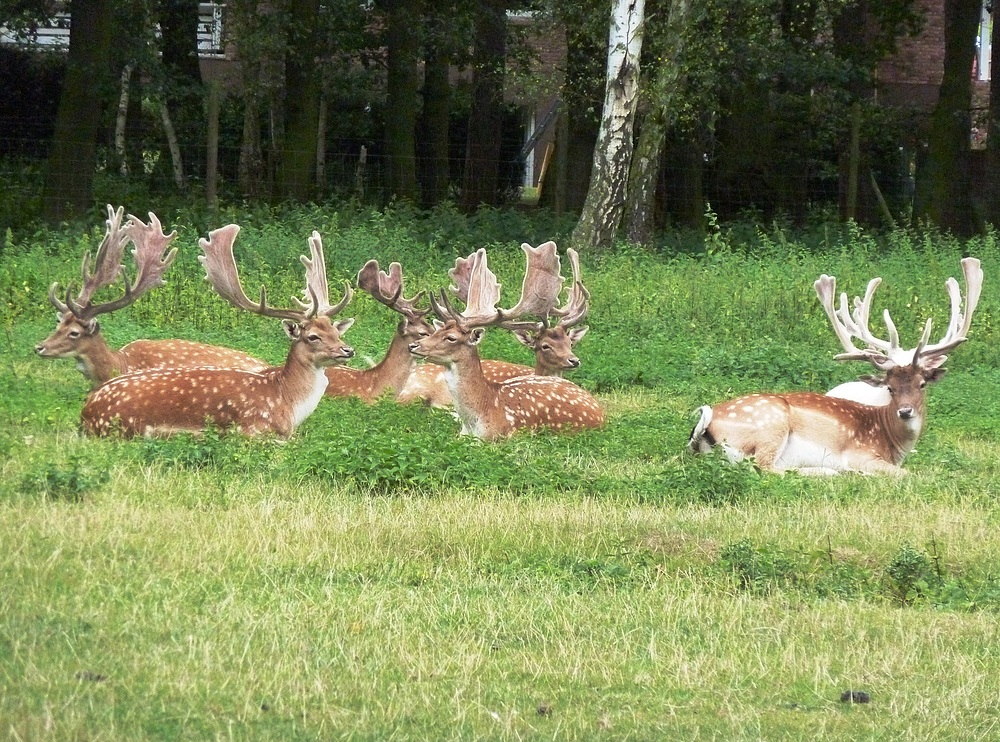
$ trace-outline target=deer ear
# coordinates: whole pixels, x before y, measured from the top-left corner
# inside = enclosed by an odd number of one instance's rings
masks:
[[[535,338],[530,331],[519,329],[515,329],[513,332],[514,337],[522,344],[530,348],[533,348],[535,344]]]
[[[84,328],[89,335],[95,335],[99,332],[100,328],[99,322],[95,319],[90,319],[82,323]]]
[[[940,380],[948,369],[941,367],[923,369],[922,374],[925,380],[929,384],[934,383]]]
[[[439,331],[445,326],[444,323],[436,319],[432,319],[432,325],[435,331]]]
[[[347,318],[334,323],[334,325],[340,334],[344,333],[354,324],[355,320],[354,318]]]
[[[581,340],[587,332],[589,328],[588,326],[582,326],[580,327],[571,328],[568,334],[570,341],[574,344]]]
[[[282,326],[288,338],[294,341],[301,335],[301,325],[292,320],[284,319],[282,321]]]
[[[469,343],[470,345],[474,346],[478,345],[481,341],[485,334],[485,328],[478,327],[472,330],[470,334]]]

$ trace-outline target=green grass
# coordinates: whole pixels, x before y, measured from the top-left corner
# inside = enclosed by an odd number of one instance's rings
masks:
[[[86,385],[71,363],[36,359],[31,348],[52,329],[47,284],[74,279],[84,240],[72,231],[13,236],[0,258],[0,607],[0,736],[11,739],[992,739],[998,729],[1000,576],[998,432],[998,253],[991,237],[964,246],[939,236],[895,233],[883,239],[830,227],[816,237],[761,231],[741,240],[735,228],[658,253],[623,250],[583,261],[594,304],[575,379],[595,391],[608,410],[607,428],[575,436],[523,435],[497,445],[456,437],[457,423],[444,411],[326,399],[288,443],[217,435],[129,441],[83,439],[77,428]],[[908,343],[927,314],[941,327],[949,311],[942,280],[957,273],[963,251],[982,258],[987,283],[970,341],[949,359],[950,373],[929,394],[929,425],[901,480],[855,476],[827,479],[780,477],[682,453],[696,406],[754,389],[824,389],[865,370],[831,361],[838,347],[812,292],[812,280],[825,271],[853,294],[874,274],[886,279],[875,302],[889,306]],[[299,292],[298,256],[312,224],[323,231],[332,276],[349,277],[368,257],[402,261],[412,288],[434,288],[455,257],[480,239],[463,217],[444,213],[433,226],[417,217],[337,214],[316,210],[226,216],[245,225],[236,251],[247,286],[266,282],[274,299]],[[275,323],[232,311],[208,293],[194,258],[198,219],[181,217],[181,253],[165,288],[101,323],[112,342],[173,335],[229,344],[279,362],[287,347]],[[358,320],[347,336],[362,355],[379,356],[395,320],[366,296],[358,296],[348,312]],[[520,286],[520,240],[542,241],[529,224],[507,241],[485,241],[507,298]],[[527,361],[524,349],[498,332],[486,338],[486,354]],[[867,691],[869,704],[841,703],[845,690]]]

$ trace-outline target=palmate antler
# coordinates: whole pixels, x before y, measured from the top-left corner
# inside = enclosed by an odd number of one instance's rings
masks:
[[[965,312],[962,311],[962,297],[957,281],[951,277],[947,279],[946,286],[951,302],[951,317],[944,336],[936,343],[928,344],[932,322],[928,317],[918,345],[912,351],[901,347],[897,330],[887,308],[883,314],[889,339],[883,340],[875,336],[869,328],[870,308],[875,291],[881,282],[881,277],[870,280],[863,300],[855,296],[853,312],[849,312],[846,292],[841,294],[839,308],[834,307],[836,279],[823,273],[813,286],[845,352],[836,356],[835,360],[867,360],[881,370],[908,364],[919,364],[929,367],[941,366],[947,358],[946,353],[965,341],[981,294],[983,274],[977,258],[966,258],[961,261],[966,284]],[[859,349],[854,343],[855,337],[867,346]]]
[[[417,309],[416,304],[422,296],[424,292],[419,292],[409,300],[402,297],[403,285],[402,267],[397,261],[390,264],[388,273],[381,271],[377,260],[373,259],[367,262],[359,272],[357,278],[358,287],[368,293],[376,300],[413,321],[419,320],[432,310],[428,309]]]
[[[77,318],[85,320],[128,306],[151,289],[164,284],[162,276],[176,256],[176,248],[167,253],[167,249],[177,235],[176,230],[169,235],[163,234],[161,224],[155,214],[149,213],[150,221],[148,225],[133,215],[129,215],[127,224],[122,225],[123,207],[116,209],[107,205],[108,216],[106,233],[94,259],[92,272],[89,252],[85,254],[82,266],[82,288],[74,300],[72,283],[67,288],[65,301],[58,300],[57,293],[58,283],[51,284],[48,296],[51,303],[61,312],[71,311]],[[116,300],[95,305],[91,300],[98,290],[114,284],[120,274],[124,277],[124,295]],[[129,241],[134,243],[133,256],[136,266],[136,274],[133,281],[129,281],[122,262],[124,250]]]
[[[550,313],[555,312],[563,278],[560,274],[560,265],[556,244],[550,241],[535,248],[524,242],[521,246],[527,259],[520,297],[515,306],[508,310],[496,308],[500,297],[500,286],[494,273],[489,269],[486,251],[482,248],[468,257],[456,259],[455,267],[448,272],[454,284],[450,289],[467,307],[460,313],[455,311],[445,292],[441,291],[441,303],[432,295],[432,307],[441,319],[452,318],[466,326],[500,326],[506,329],[535,329],[543,323]],[[540,321],[523,321],[523,317],[536,316]]]
[[[569,247],[567,254],[570,260],[573,276],[573,282],[569,290],[567,305],[557,309],[553,309],[552,313],[559,317],[557,325],[567,329],[580,324],[585,318],[589,310],[590,293],[582,283],[578,252]]]
[[[321,315],[332,317],[344,309],[351,299],[353,294],[349,284],[345,281],[345,296],[335,307],[330,305],[321,236],[315,230],[309,240],[311,257],[299,256],[306,269],[306,303],[293,297],[299,309],[283,309],[267,306],[266,287],[261,286],[259,302],[254,302],[247,297],[242,287],[233,252],[234,242],[240,230],[239,225],[231,224],[208,233],[209,239],[200,239],[199,244],[205,254],[199,257],[206,271],[206,277],[219,295],[235,307],[265,316],[300,322]]]

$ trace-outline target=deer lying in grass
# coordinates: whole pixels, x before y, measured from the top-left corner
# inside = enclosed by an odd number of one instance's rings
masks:
[[[541,318],[536,324],[527,323],[511,330],[518,341],[535,353],[535,367],[498,360],[486,359],[481,362],[484,375],[488,380],[496,382],[525,375],[560,376],[565,372],[579,367],[580,363],[572,348],[586,333],[588,328],[578,326],[586,316],[588,309],[589,293],[580,279],[579,256],[573,248],[567,251],[572,266],[573,280],[567,304],[561,308],[555,308],[562,281],[556,244],[550,241],[535,248],[525,243],[521,245],[526,255],[527,266],[521,293],[533,290],[537,293],[532,311]],[[430,363],[416,366],[399,396],[400,401],[407,402],[420,398],[435,407],[449,407],[452,402],[446,379],[446,368]],[[464,302],[468,302],[469,271],[474,256],[456,261],[456,267],[449,272],[455,283],[451,290]],[[550,314],[559,317],[554,324],[550,322]]]
[[[489,440],[507,437],[519,430],[545,428],[566,431],[600,427],[604,422],[604,413],[597,401],[585,390],[561,377],[528,375],[497,382],[486,377],[476,349],[488,326],[499,326],[512,329],[522,315],[530,311],[530,295],[535,283],[529,282],[517,307],[510,311],[498,310],[499,287],[493,274],[488,268],[485,250],[480,249],[472,258],[467,303],[464,311],[459,314],[451,305],[445,292],[441,292],[439,301],[431,296],[432,309],[440,319],[432,335],[412,343],[410,349],[415,356],[446,367],[446,378],[457,415],[462,423],[462,433]]]
[[[332,320],[350,301],[352,294],[348,284],[343,298],[335,307],[330,305],[322,245],[318,232],[310,238],[311,258],[300,257],[306,268],[308,302],[297,301],[298,309],[279,309],[268,306],[265,289],[261,289],[259,303],[248,299],[241,286],[232,247],[240,228],[233,224],[211,232],[210,239],[199,241],[205,255],[200,257],[213,288],[233,306],[264,316],[279,318],[292,343],[285,364],[258,372],[229,368],[166,369],[131,373],[112,379],[91,394],[82,412],[83,429],[89,434],[162,435],[183,431],[198,432],[211,425],[247,434],[272,433],[285,438],[316,408],[327,386],[325,367],[347,361],[355,353],[340,337],[352,325],[353,319]]]
[[[358,274],[357,282],[360,289],[367,292],[377,301],[385,305],[402,316],[388,349],[381,362],[370,368],[361,370],[338,366],[325,369],[329,384],[326,390],[327,396],[344,397],[357,396],[369,404],[388,392],[398,397],[415,367],[415,360],[409,350],[410,344],[433,333],[433,327],[424,319],[431,309],[416,309],[416,303],[420,297],[420,293],[410,299],[403,298],[403,278],[401,265],[395,262],[390,265],[388,273],[381,271],[377,260],[369,260]]]
[[[834,474],[846,471],[903,475],[901,464],[918,439],[924,426],[926,386],[942,378],[946,353],[965,341],[980,294],[983,277],[978,259],[967,258],[962,261],[966,284],[965,312],[961,312],[961,297],[956,280],[949,278],[947,284],[952,304],[951,320],[940,342],[928,345],[932,325],[929,318],[916,348],[909,352],[900,347],[897,331],[886,309],[884,316],[890,339],[877,339],[868,328],[870,305],[878,280],[871,281],[865,299],[857,303],[853,317],[848,313],[845,295],[839,313],[828,310],[828,315],[846,352],[835,357],[839,360],[867,360],[884,375],[891,401],[881,407],[814,393],[756,394],[700,409],[701,416],[690,437],[689,448],[694,452],[704,452],[719,444],[734,461],[751,455],[762,469],[778,472],[794,469],[804,474]],[[822,276],[819,282],[832,298],[835,284],[832,277]],[[860,350],[853,344],[856,337],[866,346]]]
[[[268,365],[245,353],[227,348],[183,340],[136,340],[116,351],[111,349],[102,334],[96,317],[128,306],[152,289],[163,284],[162,276],[176,256],[176,248],[165,254],[176,233],[165,235],[156,214],[150,213],[148,225],[130,214],[128,222],[122,227],[123,208],[115,210],[108,204],[107,230],[94,260],[93,273],[90,272],[90,253],[85,254],[82,269],[83,282],[80,293],[73,299],[73,285],[67,287],[64,301],[57,297],[58,283],[53,283],[47,296],[58,311],[56,331],[35,347],[37,355],[47,358],[76,358],[78,368],[95,388],[117,375],[136,371],[170,367],[218,366],[262,370]],[[114,284],[120,274],[123,278],[125,294],[115,300],[99,304],[92,302],[98,290]],[[125,247],[131,241],[134,245],[133,254],[136,266],[135,280],[129,282],[122,260]]]

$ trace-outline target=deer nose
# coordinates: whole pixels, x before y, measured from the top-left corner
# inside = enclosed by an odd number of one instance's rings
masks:
[[[35,346],[35,352],[38,354],[43,354],[45,350],[45,345],[43,344],[39,344]]]
[[[912,407],[908,406],[899,408],[897,413],[900,419],[905,420],[911,419],[914,415],[914,411]]]
[[[580,360],[576,357],[572,357],[567,360],[568,367],[573,368],[578,368],[580,365]]]
[[[353,348],[349,346],[343,346],[342,351],[343,355],[348,358],[351,358],[356,354]]]
[[[418,342],[414,342],[409,344],[408,348],[411,353],[412,353],[416,352],[419,348],[419,344]]]

